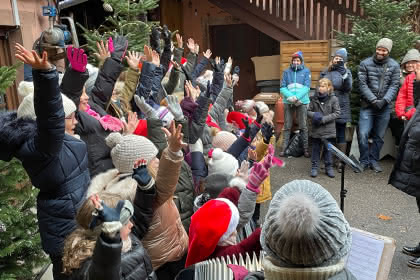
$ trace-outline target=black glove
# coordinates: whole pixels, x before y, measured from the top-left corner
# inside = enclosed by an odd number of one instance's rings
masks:
[[[248,118],[244,118],[246,119],[241,119],[241,120],[243,123],[245,127],[245,130],[243,134],[243,137],[247,139],[250,137],[250,133],[251,127],[250,127]]]
[[[150,44],[151,48],[160,54],[161,54],[161,50],[160,41],[161,35],[160,28],[156,26],[153,26],[151,31],[150,40]]]
[[[205,93],[205,96],[208,98],[210,98],[211,93],[210,88],[211,90],[211,85],[210,81],[208,81],[207,86]]]
[[[234,111],[234,107],[233,106],[229,106],[228,109],[229,112],[233,112]]]
[[[269,124],[268,123],[264,123],[261,128],[261,132],[263,136],[263,140],[265,144],[269,144],[272,137],[274,133],[273,127]]]
[[[133,173],[132,178],[136,180],[140,188],[144,190],[151,188],[153,186],[154,182],[153,178],[150,175],[147,169],[147,166],[145,165],[140,165],[140,166],[133,170]]]
[[[128,41],[126,37],[125,36],[121,36],[117,35],[113,40],[114,47],[114,51],[111,53],[111,57],[119,61],[121,61],[124,59],[125,55],[128,45]]]
[[[322,121],[323,115],[321,112],[315,112],[312,119],[312,123],[314,126],[318,126],[320,125]]]
[[[376,110],[380,110],[387,104],[386,100],[382,99],[378,99],[380,100],[376,100],[372,102],[373,109],[374,107]]]
[[[192,78],[191,74],[187,71],[183,65],[181,63],[180,67],[181,65],[181,69],[185,76],[186,76],[186,80],[193,81]]]
[[[237,74],[239,76],[240,71],[240,67],[239,66],[235,66],[233,71],[232,74],[232,75]]]
[[[214,59],[212,59],[211,62],[211,64],[215,72],[219,72],[219,73],[224,71],[224,69],[225,63],[223,59],[220,60],[220,63],[216,63]]]
[[[162,35],[165,45],[166,48],[169,44],[169,48],[171,45],[171,40],[172,34],[170,30],[168,29],[167,25],[164,25],[163,28]]]
[[[118,222],[120,221],[120,214],[125,202],[121,199],[118,203],[116,208],[111,208],[106,205],[102,200],[101,203],[101,207],[100,209],[96,209],[96,214],[93,218],[89,226],[91,230],[92,229],[95,228],[99,222],[107,223]],[[117,228],[116,231],[118,230]]]
[[[263,117],[263,116],[260,112],[259,108],[256,106],[254,106],[254,110],[255,110],[257,115],[256,122],[260,124],[261,124]]]

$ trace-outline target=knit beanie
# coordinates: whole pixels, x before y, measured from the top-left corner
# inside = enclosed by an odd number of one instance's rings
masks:
[[[221,149],[217,148],[212,151],[211,156],[208,162],[208,173],[209,177],[212,174],[218,173],[225,174],[233,176],[235,176],[237,171],[239,167],[238,160],[233,156],[232,155],[222,151]]]
[[[241,104],[241,110],[246,113],[250,112],[254,107],[255,105],[255,101],[250,99],[246,99],[248,100],[244,100]]]
[[[410,49],[406,54],[403,59],[401,63],[403,65],[409,61],[416,61],[420,62],[420,54],[419,50],[415,49]]]
[[[90,96],[95,84],[99,71],[100,70],[96,67],[88,63],[86,67],[89,72],[89,78],[86,80],[85,85],[86,93]]]
[[[343,58],[344,62],[347,62],[348,54],[347,55],[347,50],[345,48],[341,48],[337,50],[336,49],[336,53],[335,51],[334,57],[338,56],[339,57]]]
[[[17,118],[24,118],[22,117],[29,118],[35,120],[36,116],[34,106],[34,89],[33,82],[22,81],[19,85],[18,92],[21,97],[24,97],[18,108],[17,113]],[[68,98],[65,95],[61,94],[63,106],[65,117],[69,117],[72,113],[76,111],[76,106],[73,101]]]
[[[377,43],[376,48],[380,48],[381,47],[387,49],[389,53],[391,52],[393,44],[393,41],[391,39],[387,38],[384,38],[380,39]]]
[[[227,240],[236,229],[239,222],[239,212],[235,205],[227,199],[219,198],[207,202],[192,215],[189,231],[189,241],[188,252],[185,267],[189,266],[207,259],[214,251],[218,243]]]
[[[144,159],[148,164],[158,154],[158,150],[150,140],[142,136],[134,135],[124,135],[124,136],[117,132],[113,132],[105,139],[106,143],[111,149],[111,155],[112,161],[114,165],[120,173],[132,173],[135,161],[139,159]]]
[[[215,173],[210,175],[209,175],[205,178],[203,182],[204,190],[205,193],[209,194],[210,198],[213,199],[217,198],[222,191],[227,187],[229,186],[229,181],[233,178],[230,175],[222,173]]]
[[[174,119],[174,117],[172,113],[170,112],[168,108],[164,106],[160,106],[157,111],[158,116],[160,120],[162,120],[163,125],[164,127],[168,127]]]
[[[231,132],[225,131],[220,131],[213,137],[212,144],[213,148],[219,148],[223,151],[226,152],[229,148],[237,139],[237,137],[233,134]]]
[[[257,101],[256,103],[255,101],[255,105],[259,110],[261,114],[267,113],[269,111],[269,107],[263,102],[261,101]]]
[[[301,61],[302,64],[304,62],[303,55],[302,51],[298,51],[293,54],[292,55],[292,60],[295,58],[299,58]]]
[[[343,214],[331,194],[318,184],[308,180],[294,180],[279,189],[272,200],[264,222],[260,239],[262,247],[267,254],[276,261],[277,265],[288,267],[313,267],[334,265],[349,253],[351,245],[351,229]]]

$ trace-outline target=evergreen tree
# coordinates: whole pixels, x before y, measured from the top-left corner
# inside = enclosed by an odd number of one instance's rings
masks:
[[[78,25],[83,29],[84,33],[83,35],[87,41],[87,50],[92,53],[97,51],[96,42],[103,40],[105,42],[108,38],[117,34],[127,36],[129,43],[129,49],[133,51],[143,51],[144,45],[148,43],[149,36],[151,28],[151,24],[147,23],[146,16],[147,12],[158,7],[159,0],[104,0],[104,8],[108,11],[114,11],[111,16],[106,17],[105,22],[96,29],[92,30],[89,30],[79,24]],[[90,56],[89,59],[95,59],[94,56]]]
[[[4,93],[6,89],[12,85],[15,80],[16,76],[16,70],[21,64],[22,63],[18,63],[12,66],[1,66],[0,69],[0,93]]]
[[[359,88],[357,78],[357,68],[362,60],[374,54],[376,46],[378,40],[385,37],[393,40],[393,47],[390,56],[400,63],[407,50],[413,48],[415,42],[420,36],[413,31],[413,25],[407,22],[401,21],[409,16],[412,12],[414,5],[416,5],[416,0],[402,0],[398,2],[390,0],[360,0],[359,2],[364,11],[363,17],[349,16],[352,24],[352,32],[349,34],[339,32],[337,38],[348,51],[349,59],[348,65],[352,72],[354,79],[353,90],[351,98],[352,114],[353,122],[358,123],[360,104],[360,99]]]
[[[0,280],[25,279],[32,279],[33,275],[33,270],[40,267],[48,261],[42,250],[41,243],[35,211],[36,198],[38,191],[32,187],[31,183],[26,173],[21,164],[18,160],[14,159],[9,162],[0,161],[0,264]]]

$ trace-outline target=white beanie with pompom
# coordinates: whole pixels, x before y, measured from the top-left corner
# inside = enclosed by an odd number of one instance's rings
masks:
[[[239,165],[238,161],[235,157],[228,153],[222,151],[220,148],[216,148],[210,153],[211,155],[208,164],[208,175],[219,173],[220,174],[224,174],[228,175],[235,176],[239,167]]]

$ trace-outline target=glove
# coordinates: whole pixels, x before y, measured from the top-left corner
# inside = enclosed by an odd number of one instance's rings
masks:
[[[160,44],[161,33],[158,26],[153,26],[151,31],[150,40],[150,47],[154,50],[160,54],[161,53],[161,49]]]
[[[312,119],[312,123],[317,126],[319,126],[321,124],[323,116],[322,113],[318,112],[315,112],[313,117]]]
[[[239,66],[235,66],[232,74],[235,75],[236,73],[239,77],[240,70],[240,67]]]
[[[125,55],[128,45],[128,41],[126,37],[124,36],[119,36],[119,35],[115,37],[113,41],[113,46],[114,50],[115,51],[111,52],[111,58],[113,58],[119,61],[121,61],[124,59]]]
[[[109,37],[108,42],[108,49],[110,53],[114,52],[115,49],[114,46],[112,37]]]
[[[143,164],[145,165],[140,165],[135,169],[133,169],[133,173],[132,178],[137,181],[137,183],[140,189],[145,190],[147,190],[151,188],[155,183],[154,179],[151,177],[147,169],[147,165]]]
[[[89,226],[91,230],[96,227],[99,222],[102,222],[102,231],[109,236],[113,237],[122,227],[120,220],[121,210],[123,209],[125,202],[124,200],[120,200],[115,208],[111,208],[106,205],[102,200],[101,203],[101,207],[96,209],[92,214],[94,216]]]
[[[260,190],[260,186],[263,181],[268,177],[268,170],[264,167],[262,163],[255,163],[253,167],[250,174],[249,174],[247,187],[249,190],[259,194]]]
[[[86,71],[87,59],[87,55],[85,54],[83,49],[79,48],[74,48],[71,46],[67,48],[67,57],[72,69],[78,72],[83,73]]]
[[[263,140],[265,144],[269,144],[270,140],[274,133],[273,128],[269,123],[264,123],[261,128],[261,131],[264,139]]]
[[[375,109],[380,110],[387,104],[387,101],[385,99],[381,99],[379,100],[375,100],[372,104]]]
[[[248,118],[244,118],[246,119],[241,119],[241,120],[243,123],[245,127],[245,130],[243,134],[242,135],[244,138],[248,140],[250,136],[250,132],[251,128],[249,124]]]
[[[173,115],[176,121],[182,121],[184,118],[183,112],[176,96],[170,95],[166,97],[168,104],[168,106],[167,106],[169,110]]]
[[[263,162],[262,162],[265,169],[269,170],[269,168],[271,168],[273,164],[274,150],[273,144],[272,146],[271,143],[268,148],[268,152],[266,156],[264,157]]]
[[[290,96],[292,97],[288,97],[287,100],[289,103],[295,103],[297,100],[298,99],[294,96]]]
[[[172,34],[168,28],[167,25],[164,25],[163,28],[162,35],[165,45],[165,47],[169,47],[170,49],[171,45],[172,40],[171,42],[171,40]]]
[[[146,118],[153,119],[159,119],[159,118],[156,111],[148,104],[145,101],[144,97],[141,97],[141,98],[137,95],[134,96],[135,102],[136,104],[141,111],[145,114]]]
[[[211,61],[211,64],[215,72],[219,72],[220,73],[224,71],[224,67],[225,63],[223,59],[220,60],[220,63],[217,64],[213,58]]]
[[[257,115],[256,122],[260,124],[261,124],[262,120],[263,120],[263,116],[260,112],[259,108],[256,106],[254,106],[254,110],[255,110]]]

